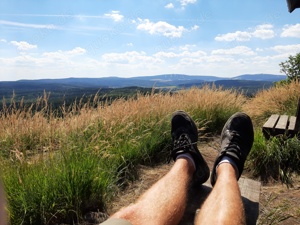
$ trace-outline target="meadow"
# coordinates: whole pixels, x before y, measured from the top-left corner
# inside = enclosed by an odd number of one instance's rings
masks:
[[[139,164],[148,165],[155,165],[159,163],[167,163],[169,152],[171,148],[170,119],[173,112],[180,109],[186,111],[194,118],[197,125],[200,129],[200,135],[219,135],[222,128],[227,119],[236,111],[243,111],[250,115],[255,127],[255,142],[246,164],[253,177],[266,183],[273,179],[291,186],[294,174],[300,174],[300,145],[296,137],[287,141],[283,138],[266,141],[262,135],[261,128],[264,121],[273,113],[294,115],[297,107],[297,100],[300,95],[300,83],[296,81],[285,86],[281,85],[258,92],[254,97],[250,98],[233,89],[229,90],[207,86],[172,92],[163,93],[151,92],[147,94],[138,94],[132,98],[122,98],[104,102],[96,95],[88,101],[78,101],[68,106],[62,104],[57,111],[52,108],[47,94],[38,98],[34,104],[28,105],[12,101],[8,104],[4,104],[0,114],[0,168],[3,182],[7,196],[9,217],[12,224],[55,224],[66,223],[70,224],[81,220],[83,215],[89,211],[105,211],[106,206],[112,201],[116,190],[126,186],[128,182],[136,178],[136,169]]]

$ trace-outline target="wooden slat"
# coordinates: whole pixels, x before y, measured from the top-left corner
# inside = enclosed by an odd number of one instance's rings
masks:
[[[287,128],[288,120],[288,115],[281,115],[275,127],[276,131],[277,129],[284,130]]]
[[[275,114],[271,115],[271,116],[263,126],[262,131],[266,139],[270,139],[268,138],[271,138],[269,137],[274,135],[274,129],[279,118],[279,115]]]
[[[292,137],[294,137],[296,133],[295,131],[296,121],[296,117],[294,116],[290,116],[289,121],[288,129],[287,132],[287,136],[291,138]]]
[[[294,131],[295,129],[296,121],[296,117],[294,116],[290,116],[289,122],[288,131]]]
[[[268,128],[272,129],[276,127],[275,126],[279,118],[279,115],[275,114],[271,115],[271,116],[263,126],[264,128]]]
[[[244,178],[240,178],[239,181],[238,181],[241,193],[242,196],[252,201],[253,202],[259,202],[260,194],[261,183],[258,181],[257,181],[250,179]]]

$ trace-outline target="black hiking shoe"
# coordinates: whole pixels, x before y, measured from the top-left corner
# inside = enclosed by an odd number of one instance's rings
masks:
[[[199,151],[197,147],[198,135],[198,131],[196,126],[194,122],[188,114],[183,111],[177,111],[173,113],[171,124],[171,133],[173,141],[173,149],[171,153],[171,156],[175,162],[178,155],[185,153],[190,153],[194,161],[196,166],[196,170],[194,175],[193,184],[201,184],[205,182],[209,177],[209,170],[208,166],[206,162]]]
[[[213,169],[211,176],[211,183],[214,187],[217,177],[216,168],[218,164],[224,156],[231,158],[235,163],[237,167],[238,171],[238,179],[239,179],[243,171],[245,161],[249,152],[251,150],[254,138],[254,134],[252,122],[249,116],[244,113],[238,112],[231,116],[225,124],[221,134],[221,149],[217,158],[214,164]]]

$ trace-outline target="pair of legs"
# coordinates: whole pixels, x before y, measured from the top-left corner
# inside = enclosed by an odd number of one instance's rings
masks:
[[[193,121],[186,113],[180,111],[173,114],[172,123],[172,134],[174,147],[171,154],[175,162],[173,166],[168,173],[157,182],[140,197],[137,202],[122,209],[116,213],[107,221],[102,224],[146,225],[148,224],[157,225],[174,225],[179,223],[185,211],[189,186],[193,183],[203,184],[209,177],[209,171],[206,163],[197,148],[198,135]],[[244,210],[239,188],[237,181],[243,169],[244,162],[251,148],[253,140],[253,129],[251,121],[245,114],[237,114],[231,117],[227,122],[222,132],[222,146],[219,155],[216,160],[211,178],[213,189],[201,208],[195,219],[195,224],[245,224]],[[245,133],[243,129],[249,129]]]

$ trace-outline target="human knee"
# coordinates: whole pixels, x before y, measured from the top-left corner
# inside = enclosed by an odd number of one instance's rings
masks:
[[[136,204],[131,204],[133,205],[130,205],[121,209],[110,217],[112,218],[123,219],[123,220],[132,221],[137,218],[137,214],[138,210]]]

